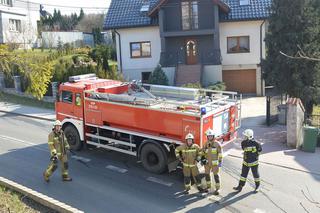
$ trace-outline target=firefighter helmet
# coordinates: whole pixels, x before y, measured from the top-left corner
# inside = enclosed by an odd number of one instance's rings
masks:
[[[185,140],[191,139],[194,140],[194,138],[193,134],[189,133],[188,133],[185,138]]]
[[[214,131],[212,129],[208,129],[206,132],[206,136],[211,136],[215,137]]]
[[[254,133],[252,129],[247,129],[242,133],[246,138],[251,139],[253,139],[254,135]]]
[[[54,126],[62,126],[62,123],[58,120],[56,120],[53,125]]]

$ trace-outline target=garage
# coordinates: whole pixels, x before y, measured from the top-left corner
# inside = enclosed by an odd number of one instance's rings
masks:
[[[223,70],[223,81],[226,85],[226,89],[229,91],[234,91],[242,93],[252,93],[256,94],[256,71],[255,69],[252,69],[248,70]]]

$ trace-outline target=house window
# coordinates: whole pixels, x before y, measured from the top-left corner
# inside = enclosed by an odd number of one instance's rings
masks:
[[[0,4],[8,6],[9,6],[13,5],[11,4],[11,0],[0,0]]]
[[[250,36],[240,36],[238,37],[228,37],[227,40],[227,52],[230,53],[243,53],[250,52],[249,37]]]
[[[16,32],[21,32],[21,20],[11,19],[9,19],[9,31]]]
[[[132,42],[131,44],[130,42],[131,58],[138,58],[151,57],[151,43],[149,42]]]
[[[250,0],[240,0],[240,6],[247,5],[251,4],[250,3]]]
[[[148,83],[151,73],[152,72],[142,72],[142,83]]]
[[[183,1],[182,3],[181,1],[182,15],[182,29],[185,30],[198,29],[199,26],[198,21],[198,2],[196,1]]]

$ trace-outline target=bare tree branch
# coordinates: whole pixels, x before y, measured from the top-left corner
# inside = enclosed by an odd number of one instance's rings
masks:
[[[316,61],[320,62],[320,58],[315,58],[307,56],[306,56],[304,52],[298,51],[296,55],[299,55],[297,56],[291,56],[287,54],[282,52],[283,51],[279,51],[280,54],[288,58],[298,60],[305,60]]]

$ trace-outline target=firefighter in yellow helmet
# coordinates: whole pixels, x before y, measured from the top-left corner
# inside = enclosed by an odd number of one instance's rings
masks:
[[[188,194],[190,189],[191,189],[191,177],[194,177],[197,183],[197,187],[199,191],[203,191],[201,187],[201,180],[199,176],[199,171],[197,165],[197,161],[199,161],[201,157],[200,148],[197,144],[194,144],[194,136],[190,133],[185,136],[186,144],[183,144],[176,148],[175,152],[176,154],[177,159],[178,159],[182,162],[183,166],[184,181],[185,189],[185,193]]]
[[[67,152],[70,148],[64,133],[62,129],[61,130],[62,125],[60,121],[57,119],[54,123],[52,131],[49,135],[48,138],[48,143],[51,157],[50,158],[50,163],[48,167],[44,173],[43,172],[44,180],[49,183],[49,178],[56,169],[57,169],[58,165],[58,160],[59,160],[61,164],[62,180],[65,181],[72,181],[72,178],[69,176],[68,171],[68,165]]]
[[[215,195],[219,195],[220,185],[220,174],[219,176],[220,169],[222,162],[222,155],[223,151],[221,146],[219,142],[215,140],[215,136],[213,130],[209,129],[206,133],[207,138],[207,142],[203,148],[203,155],[201,161],[205,168],[205,176],[207,184],[207,187],[210,191],[211,187],[211,177],[210,173],[212,172],[214,176],[215,184],[215,191],[212,193]]]

